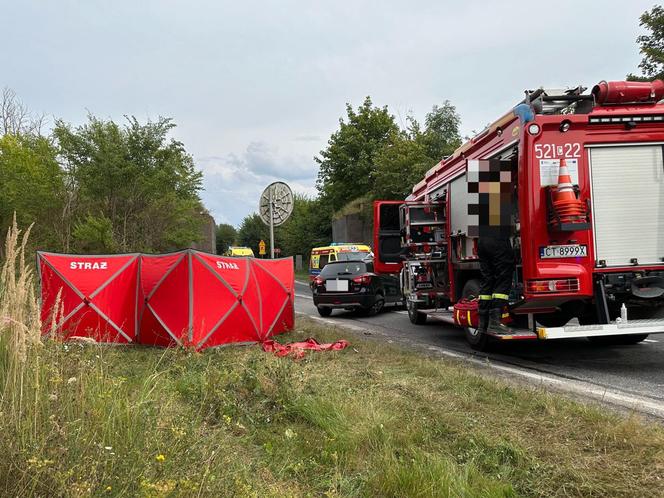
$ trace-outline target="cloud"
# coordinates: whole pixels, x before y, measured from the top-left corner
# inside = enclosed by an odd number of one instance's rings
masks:
[[[217,223],[230,223],[237,226],[247,214],[257,210],[260,195],[264,188],[274,181],[283,181],[289,184],[293,191],[311,196],[316,196],[315,181],[318,169],[313,160],[300,155],[281,155],[278,147],[263,141],[251,141],[241,154],[234,153],[196,158],[197,165],[204,173],[204,190],[201,195],[204,203],[214,217]]]
[[[292,180],[312,178],[317,174],[317,167],[312,158],[300,156],[282,156],[279,152],[279,148],[262,141],[251,141],[247,147],[241,159],[245,162],[247,168],[252,172],[260,176],[270,176],[279,177]]]
[[[293,139],[296,141],[305,142],[321,142],[322,140],[323,139],[319,136],[315,135],[299,135],[301,136],[297,136]]]

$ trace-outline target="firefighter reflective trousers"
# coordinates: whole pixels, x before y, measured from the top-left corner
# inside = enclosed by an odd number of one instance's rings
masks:
[[[503,305],[507,301],[512,285],[512,281],[515,263],[513,249],[509,238],[503,237],[480,237],[478,243],[478,253],[482,280],[480,290],[480,304],[484,301],[494,300],[494,307],[501,301]]]

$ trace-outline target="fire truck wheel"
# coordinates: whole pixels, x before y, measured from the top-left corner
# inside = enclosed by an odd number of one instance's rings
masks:
[[[417,304],[409,300],[407,302],[407,309],[410,322],[417,325],[422,325],[426,323],[427,316],[426,313],[421,312],[417,310]]]
[[[332,308],[318,306],[317,308],[319,315],[323,317],[327,317],[331,315],[332,311]]]
[[[489,337],[485,334],[480,333],[478,329],[473,327],[464,327],[465,338],[473,350],[483,351],[487,349],[489,342]],[[480,282],[478,279],[471,279],[466,282],[462,291],[462,297],[467,298],[471,296],[479,296]]]

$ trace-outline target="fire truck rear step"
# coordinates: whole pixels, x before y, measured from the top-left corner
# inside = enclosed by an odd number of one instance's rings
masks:
[[[664,319],[638,319],[622,323],[616,322],[608,324],[586,325],[568,325],[561,327],[537,327],[537,334],[540,339],[557,339],[583,337],[593,337],[617,335],[649,334],[664,333]]]
[[[508,335],[498,335],[489,333],[488,335],[496,339],[501,340],[534,340],[538,339],[538,335],[531,331],[524,329],[513,329],[515,333]],[[441,311],[427,312],[427,316],[450,325],[459,326],[455,323],[452,311],[440,310]]]
[[[537,333],[526,329],[514,328],[514,333],[509,335],[487,334],[498,340],[521,340],[536,339],[545,340],[622,335],[631,335],[664,333],[664,319],[642,319],[619,323],[588,325],[566,325],[562,327],[549,327],[537,326]],[[448,310],[428,311],[427,316],[450,325],[458,326],[454,320],[453,312]]]

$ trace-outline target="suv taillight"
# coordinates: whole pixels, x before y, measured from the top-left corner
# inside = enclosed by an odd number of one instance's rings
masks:
[[[362,276],[355,277],[351,280],[355,283],[362,285],[367,285],[371,283],[371,275],[360,275]]]
[[[314,286],[318,286],[323,284],[324,280],[320,277],[318,277],[318,276],[314,278],[313,283]]]

